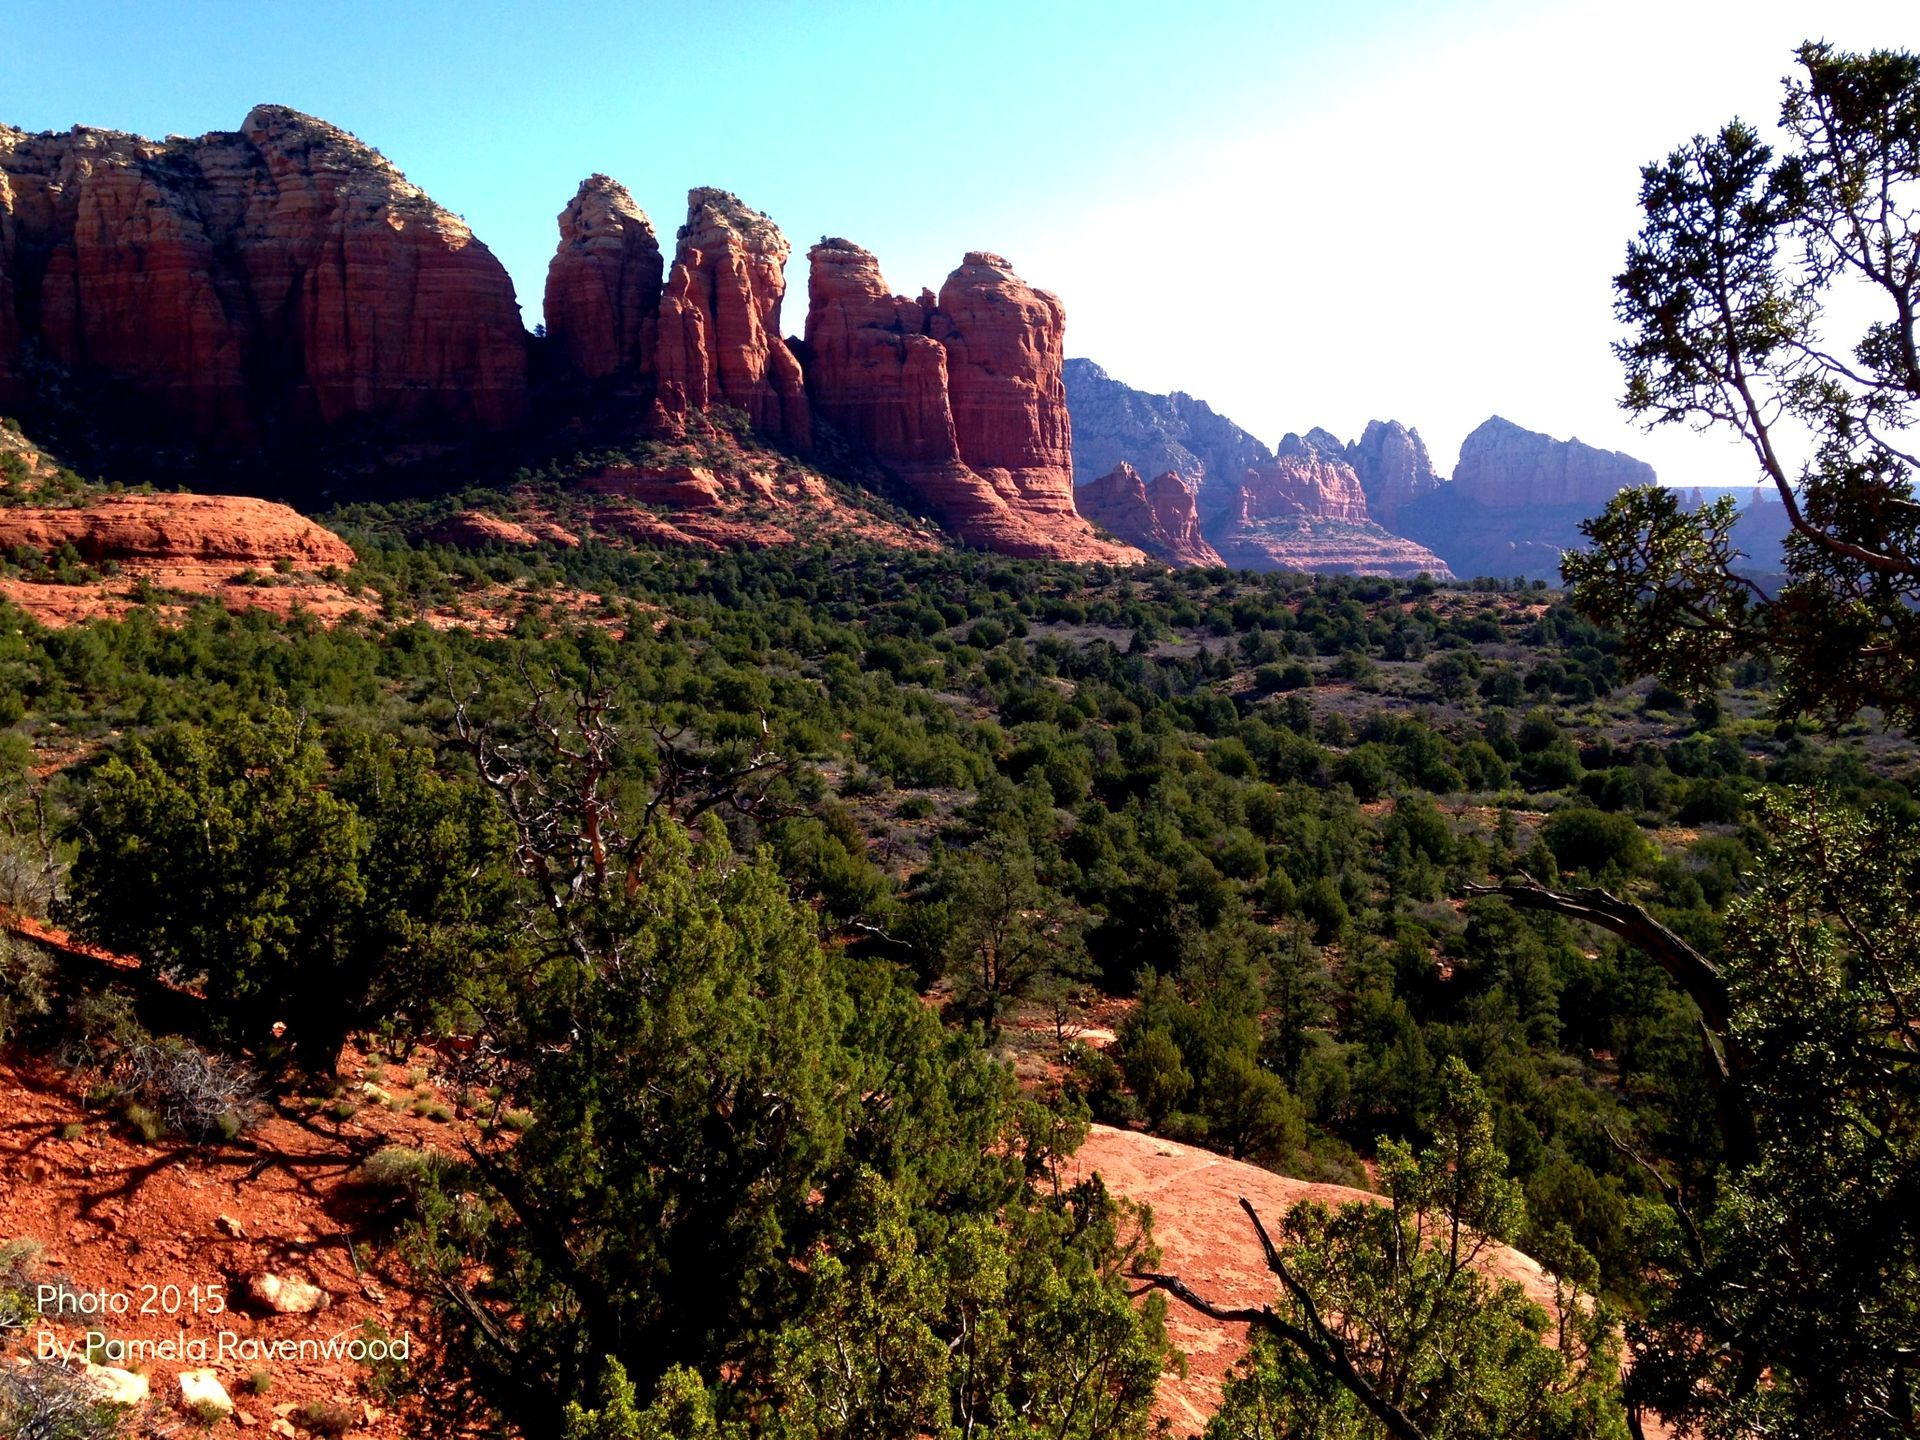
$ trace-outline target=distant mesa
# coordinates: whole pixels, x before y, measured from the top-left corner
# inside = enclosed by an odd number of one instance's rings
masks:
[[[1625,454],[1597,449],[1575,440],[1557,440],[1494,415],[1466,438],[1452,479],[1403,504],[1395,514],[1401,531],[1442,554],[1457,573],[1558,581],[1561,553],[1585,543],[1579,524],[1599,512],[1622,488],[1658,482],[1653,468]]]
[[[1658,483],[1653,467],[1622,453],[1597,449],[1574,439],[1562,441],[1521,427],[1497,415],[1486,420],[1464,440],[1452,480],[1457,496],[1484,505],[1503,508],[1577,506],[1601,508],[1622,488]]]

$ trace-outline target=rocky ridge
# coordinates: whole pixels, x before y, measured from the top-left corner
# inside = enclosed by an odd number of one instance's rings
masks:
[[[63,405],[69,430],[101,422],[108,445],[156,456],[155,435],[201,447],[155,460],[169,484],[209,453],[240,474],[242,456],[301,456],[302,436],[343,425],[341,459],[373,476],[489,430],[536,449],[580,434],[626,449],[633,441],[704,442],[744,421],[795,456],[812,450],[812,404],[800,356],[781,334],[788,242],[774,222],[723,189],[695,188],[669,260],[634,197],[607,175],[589,175],[562,211],[545,289],[548,329],[537,388],[512,285],[484,244],[377,152],[337,127],[281,106],[257,106],[237,131],[158,141],[100,129],[34,135],[0,128],[0,411]],[[915,485],[966,541],[1021,555],[1139,562],[1138,553],[1101,541],[1072,508],[1071,439],[1060,373],[1063,314],[1056,298],[1026,286],[999,257],[975,251],[924,306],[923,337],[941,352],[929,458],[876,432],[874,456]],[[765,477],[755,467],[715,479],[718,494],[759,505]],[[641,508],[666,511],[703,489],[678,484]],[[924,407],[925,397],[901,394],[895,408]]]
[[[89,405],[135,449],[182,435],[198,447],[170,465],[213,459],[235,471],[263,445],[291,459],[313,432],[337,429],[371,458],[368,484],[444,443],[491,431],[536,449],[576,435],[701,444],[745,421],[792,457],[812,453],[815,412],[859,450],[842,472],[858,476],[869,458],[911,490],[962,540],[1014,555],[1138,564],[1141,550],[1102,539],[1076,510],[1075,469],[1113,532],[1134,535],[1170,564],[1229,562],[1405,573],[1443,561],[1456,572],[1549,575],[1583,519],[1623,485],[1652,481],[1652,470],[1629,457],[1535,434],[1495,416],[1468,438],[1452,482],[1441,481],[1416,430],[1378,420],[1351,446],[1320,430],[1267,446],[1193,397],[1135,392],[1089,362],[1063,360],[1064,309],[989,251],[971,251],[935,295],[891,295],[871,254],[840,240],[811,251],[806,342],[781,337],[788,242],[773,221],[722,189],[693,189],[669,265],[648,216],[612,178],[590,175],[563,210],[545,289],[550,329],[537,384],[509,278],[468,227],[350,133],[289,108],[262,104],[235,131],[153,141],[99,128],[33,135],[0,126],[0,408]],[[758,514],[741,534],[711,532],[711,543],[831,532],[833,503],[812,524],[794,510],[817,500],[808,483],[769,482],[756,461],[740,474],[646,482],[642,511],[719,514],[785,508],[794,525]],[[663,539],[689,543],[686,527],[665,525]],[[843,465],[844,446],[816,463]],[[1108,483],[1123,461],[1134,477]]]
[[[806,331],[807,383],[815,410],[914,490],[964,540],[1002,553],[1033,558],[1140,563],[1140,550],[1100,539],[1075,507],[1071,431],[1062,376],[1064,312],[1057,298],[1022,282],[1003,258],[986,252],[970,252],[935,297],[924,290],[917,300],[890,293],[873,254],[847,240],[830,237],[809,250],[809,307]]]
[[[1155,396],[1127,387],[1087,360],[1066,366],[1077,458],[1098,456],[1108,469],[1125,460],[1140,472],[1161,455],[1177,455],[1181,474],[1202,484],[1201,521],[1205,537],[1230,565],[1390,574],[1489,575],[1557,580],[1561,554],[1584,541],[1579,526],[1626,486],[1656,483],[1652,468],[1629,456],[1529,431],[1496,415],[1466,438],[1453,479],[1440,476],[1418,431],[1393,420],[1374,420],[1351,445],[1320,428],[1286,438],[1272,451],[1188,395]],[[1770,516],[1756,507],[1736,539],[1770,558],[1778,546]],[[1242,467],[1230,484],[1221,472],[1235,463]]]
[[[1081,514],[1103,529],[1161,561],[1179,568],[1221,565],[1221,558],[1200,532],[1193,490],[1176,472],[1166,471],[1147,484],[1130,464],[1123,461],[1106,475],[1077,487],[1074,498]]]
[[[1076,358],[1065,361],[1063,374],[1073,426],[1073,457],[1077,477],[1103,477],[1124,461],[1145,476],[1172,472],[1182,477],[1194,492],[1203,525],[1234,504],[1245,473],[1273,460],[1272,450],[1255,436],[1213,411],[1207,403],[1181,392],[1157,396],[1120,383],[1090,359]]]

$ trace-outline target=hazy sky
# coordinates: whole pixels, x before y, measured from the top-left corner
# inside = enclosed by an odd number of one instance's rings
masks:
[[[805,247],[822,234],[845,235],[875,251],[896,290],[935,288],[968,248],[994,249],[1067,304],[1069,354],[1089,355],[1131,385],[1194,393],[1268,440],[1318,424],[1350,438],[1376,415],[1419,425],[1444,472],[1467,431],[1489,414],[1648,458],[1669,482],[1742,483],[1754,477],[1738,448],[1670,427],[1645,435],[1618,410],[1609,280],[1636,225],[1637,166],[1735,114],[1770,122],[1799,40],[1920,47],[1920,4],[1669,0],[1333,4],[1192,0],[1185,4],[890,0],[867,3],[332,3],[322,6],[0,0],[0,121],[35,130],[82,122],[158,134],[233,128],[256,101],[286,102],[356,131],[469,223],[511,270],[529,325],[537,321],[556,214],[583,175],[600,169],[628,184],[670,244],[691,185],[720,184],[771,215],[797,244],[785,328],[804,323]]]

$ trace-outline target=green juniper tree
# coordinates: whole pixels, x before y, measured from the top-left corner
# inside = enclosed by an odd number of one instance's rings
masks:
[[[1094,1185],[1060,1186],[1056,1161],[1084,1135],[1084,1115],[1028,1097],[971,1037],[948,1032],[891,967],[821,946],[816,914],[794,898],[766,854],[738,857],[713,806],[696,832],[614,783],[632,768],[609,706],[585,696],[553,697],[573,718],[530,725],[531,747],[501,744],[462,713],[460,727],[512,824],[522,878],[521,982],[493,1037],[532,1124],[504,1151],[471,1150],[487,1204],[431,1208],[424,1261],[437,1272],[462,1344],[454,1363],[527,1432],[601,1437],[767,1435],[819,1440],[911,1434],[1142,1436],[1165,1351],[1158,1311],[1130,1304],[1123,1272],[1147,1243],[1139,1216]],[[487,1280],[473,1283],[471,1254],[486,1260]]]
[[[265,1052],[274,1048],[277,1025],[293,1058],[316,1073],[330,1073],[350,1031],[377,1023],[417,1023],[455,1002],[503,916],[503,828],[479,788],[441,775],[427,750],[385,738],[343,736],[331,757],[302,719],[278,709],[259,720],[236,719],[220,727],[180,726],[112,752],[87,779],[71,826],[78,851],[69,880],[71,913],[85,936],[179,977],[203,979],[212,1019],[226,1040]]]
[[[1619,314],[1630,334],[1617,348],[1627,370],[1626,408],[1651,422],[1727,427],[1745,442],[1792,524],[1784,555],[1786,584],[1771,594],[1739,570],[1731,499],[1685,512],[1670,489],[1627,490],[1586,527],[1592,545],[1563,563],[1582,610],[1620,631],[1628,663],[1695,695],[1711,687],[1724,663],[1745,654],[1768,654],[1779,670],[1781,712],[1842,719],[1872,705],[1897,725],[1920,726],[1920,504],[1915,501],[1915,411],[1920,391],[1920,55],[1899,50],[1852,54],[1811,42],[1798,51],[1802,75],[1787,80],[1779,151],[1739,120],[1710,137],[1697,137],[1642,172],[1643,227],[1616,282]],[[1866,306],[1866,322],[1843,334],[1840,297]]]
[[[1728,502],[1687,514],[1659,489],[1624,492],[1588,530],[1593,546],[1563,564],[1579,608],[1622,631],[1629,667],[1704,696],[1730,659],[1762,656],[1780,676],[1779,710],[1839,721],[1869,707],[1910,733],[1920,728],[1920,505],[1915,502],[1915,407],[1920,401],[1920,55],[1806,44],[1785,90],[1779,152],[1738,121],[1643,171],[1644,226],[1617,281],[1630,409],[1655,421],[1725,425],[1744,439],[1790,518],[1785,585],[1772,594],[1738,571]],[[1496,887],[1518,903],[1589,921],[1631,940],[1659,962],[1696,1010],[1726,1163],[1703,1195],[1648,1163],[1665,1200],[1642,1211],[1652,1282],[1648,1313],[1632,1327],[1628,1401],[1711,1436],[1905,1436],[1915,1434],[1920,1308],[1920,915],[1920,847],[1910,820],[1804,792],[1767,803],[1768,846],[1727,915],[1723,954],[1712,962],[1637,905],[1600,890],[1561,892],[1519,881]],[[1871,306],[1871,318],[1847,337],[1833,335],[1842,292]]]

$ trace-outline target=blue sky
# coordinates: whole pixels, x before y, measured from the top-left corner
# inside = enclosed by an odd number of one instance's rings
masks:
[[[875,251],[896,290],[935,287],[968,248],[995,249],[1067,304],[1069,353],[1090,355],[1130,384],[1194,392],[1269,440],[1319,424],[1351,437],[1374,415],[1420,425],[1444,471],[1466,432],[1489,414],[1644,456],[1669,480],[1732,484],[1751,477],[1739,451],[1681,431],[1642,435],[1618,411],[1608,280],[1634,227],[1638,164],[1734,114],[1770,119],[1795,42],[1816,34],[1853,46],[1920,45],[1920,5],[1873,0],[1787,5],[1765,0],[1464,0],[1460,3],[973,3],[459,4],[353,1],[322,6],[2,0],[0,120],[33,130],[84,122],[158,135],[233,128],[256,101],[287,103],[354,130],[470,223],[512,272],[528,324],[535,323],[556,214],[585,173],[604,170],[629,186],[669,243],[691,185],[720,184],[771,215],[797,245],[785,328],[804,322],[804,248],[821,234],[843,234]]]

